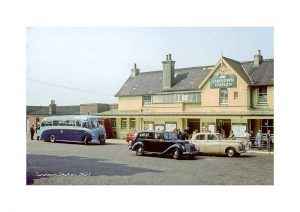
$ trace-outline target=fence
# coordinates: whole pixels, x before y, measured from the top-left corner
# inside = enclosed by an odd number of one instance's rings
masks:
[[[274,139],[272,136],[272,140],[270,143],[266,138],[262,138],[264,139],[262,140],[260,145],[259,146],[256,142],[256,139],[254,138],[250,138],[251,144],[251,149],[255,149],[257,150],[264,151],[273,152],[274,150]]]

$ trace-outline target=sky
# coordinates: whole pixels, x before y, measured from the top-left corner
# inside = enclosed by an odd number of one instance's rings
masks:
[[[27,27],[26,50],[26,105],[49,105],[51,100],[55,100],[57,105],[76,105],[90,103],[118,103],[115,95],[128,78],[132,67],[136,63],[141,72],[162,70],[162,62],[167,54],[172,54],[172,59],[176,61],[175,68],[191,67],[205,65],[215,65],[222,55],[240,61],[251,61],[259,48],[264,58],[274,58],[274,27],[233,27],[229,28],[175,27]]]

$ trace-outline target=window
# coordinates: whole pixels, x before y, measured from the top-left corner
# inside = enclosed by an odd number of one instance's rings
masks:
[[[116,126],[116,118],[111,118],[111,128],[114,128],[115,130]]]
[[[153,97],[152,102],[155,103],[159,104],[164,103],[170,103],[185,102],[190,103],[197,102],[201,102],[201,93],[199,92],[194,92],[192,93],[177,93],[165,94],[161,94],[153,95]]]
[[[220,88],[219,93],[219,104],[222,105],[227,105],[228,103],[228,92],[227,88]]]
[[[80,127],[81,125],[81,124],[80,120],[75,120],[75,126]]]
[[[127,129],[127,118],[121,118],[121,129]]]
[[[88,122],[84,121],[83,123],[82,121],[82,127],[84,128],[88,128]]]
[[[66,125],[67,126],[74,126],[74,124],[73,120],[67,120],[65,121]]]
[[[234,94],[234,99],[238,99],[238,91],[235,91]]]
[[[59,125],[59,121],[55,120],[53,122],[53,126],[58,126]]]
[[[201,135],[197,135],[196,140],[205,140],[205,134],[199,134]]]
[[[272,135],[274,132],[274,120],[272,119],[262,119],[261,122],[261,128],[263,135],[265,132],[266,134],[268,130],[270,130]]]
[[[143,96],[143,105],[151,105],[151,95],[145,95],[147,96]]]
[[[258,103],[266,104],[267,102],[267,88],[266,86],[262,86],[258,88]]]
[[[135,129],[136,127],[136,122],[135,118],[130,118],[129,123],[130,130],[131,129]]]

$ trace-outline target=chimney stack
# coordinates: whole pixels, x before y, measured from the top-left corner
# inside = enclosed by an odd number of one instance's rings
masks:
[[[258,50],[258,52],[255,56],[254,54],[254,66],[259,66],[263,60],[263,56],[261,54],[261,50]]]
[[[51,100],[51,104],[49,106],[49,115],[53,115],[56,114],[56,107],[55,100]]]
[[[163,63],[163,88],[164,90],[171,89],[173,85],[174,81],[174,69],[175,61],[172,60],[171,55],[172,54],[168,54],[167,56],[166,54],[166,60],[161,62]]]
[[[131,69],[131,77],[136,77],[139,73],[139,68],[138,70],[135,62],[134,66],[135,67]]]

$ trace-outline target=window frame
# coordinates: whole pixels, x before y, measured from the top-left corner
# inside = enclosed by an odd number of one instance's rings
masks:
[[[121,130],[127,130],[127,127],[128,123],[126,122],[128,122],[127,118],[121,118]],[[124,124],[123,122],[124,120]]]
[[[111,118],[111,127],[112,129],[116,129],[116,124],[117,126],[116,121],[117,123],[116,119],[117,118]]]
[[[131,130],[135,130],[136,128],[136,118],[129,118],[129,129]],[[132,125],[133,124],[135,125]]]
[[[267,104],[268,102],[268,96],[267,92],[268,94],[267,89],[268,91],[267,86],[259,86],[257,90],[258,96],[258,104]],[[265,99],[265,101],[262,101],[262,99]],[[265,92],[262,90],[265,89]]]
[[[143,106],[147,106],[152,105],[152,99],[151,95],[144,95],[142,96]]]
[[[219,105],[228,105],[228,89],[226,88],[220,88],[219,91]],[[221,94],[225,94],[225,96],[221,96]],[[227,101],[222,101],[222,100],[226,100]],[[226,93],[224,92],[222,91],[226,91]]]

